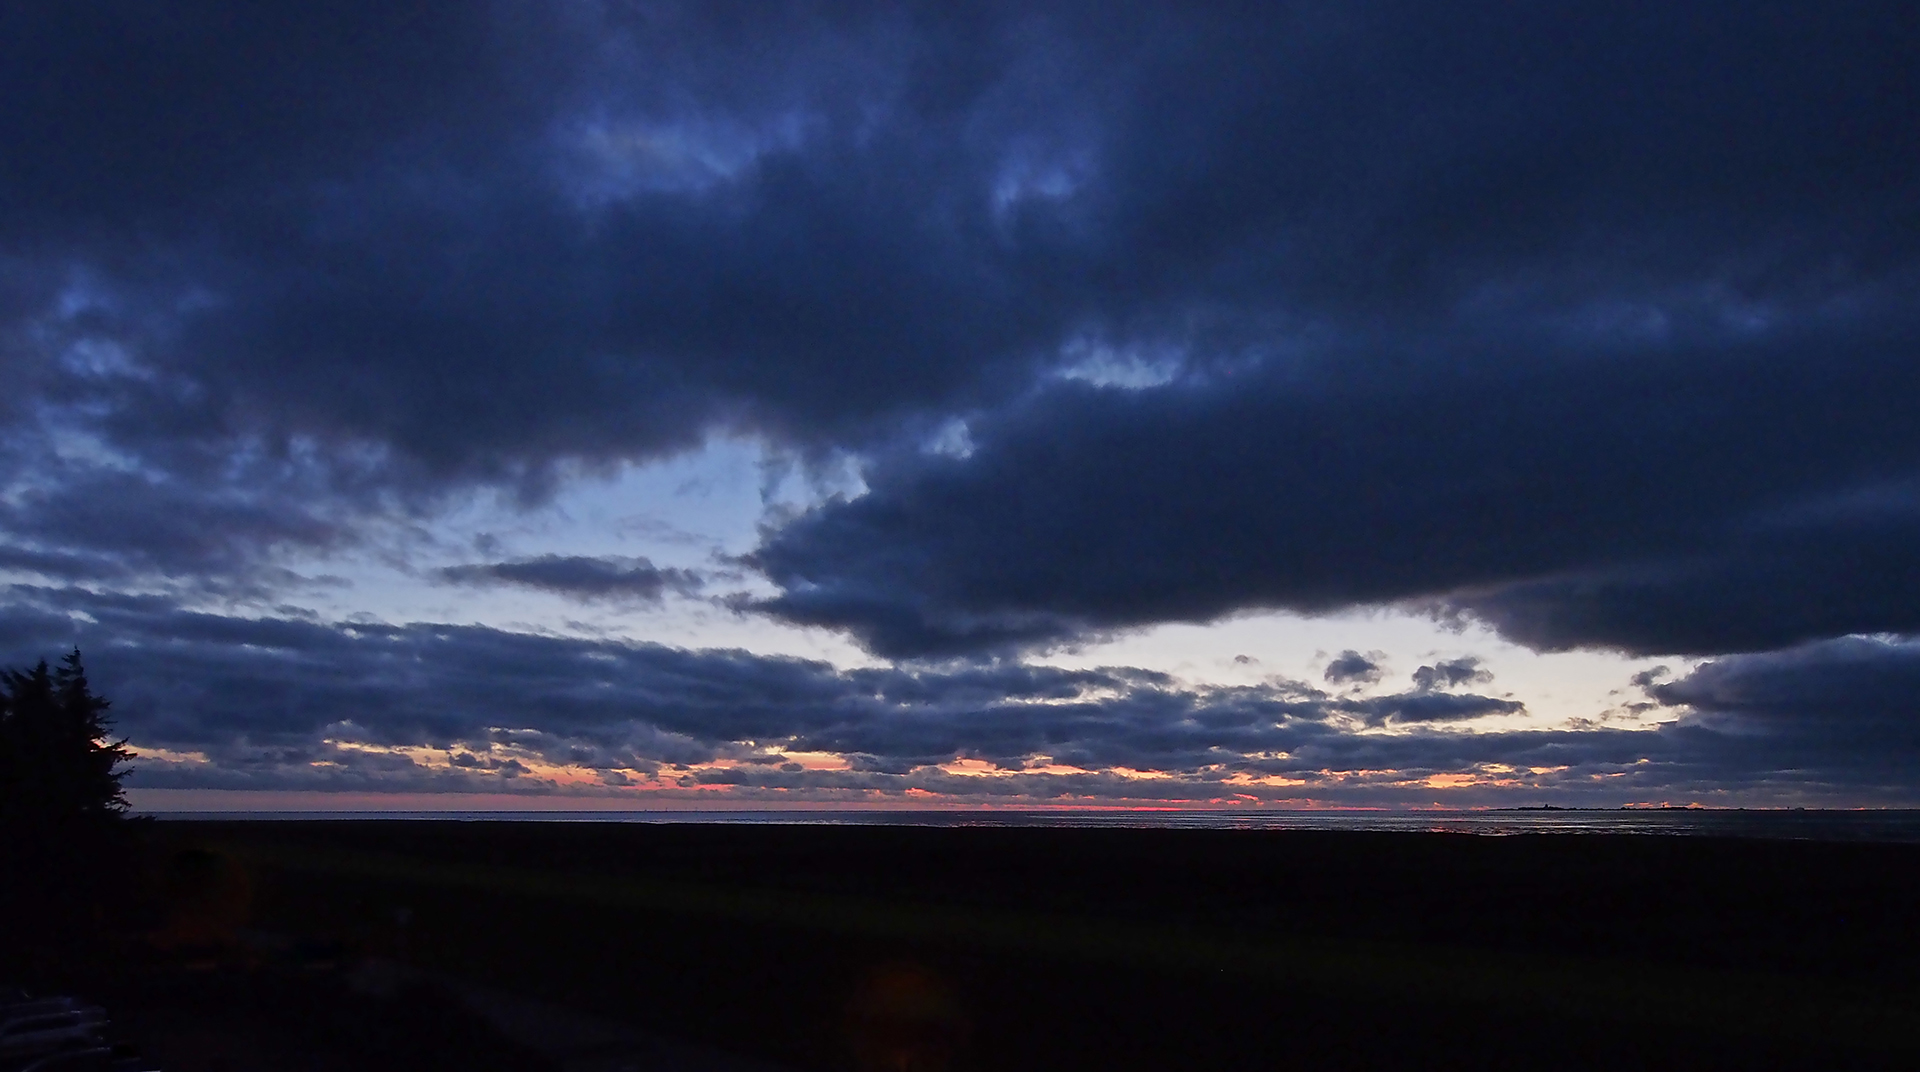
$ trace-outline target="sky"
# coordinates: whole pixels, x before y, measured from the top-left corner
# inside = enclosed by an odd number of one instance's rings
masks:
[[[21,667],[77,647],[139,759],[126,784],[138,806],[517,808],[1829,806],[1920,806],[1920,81],[1920,10],[1905,2],[793,3],[393,2],[285,4],[69,0],[0,10],[0,662]]]

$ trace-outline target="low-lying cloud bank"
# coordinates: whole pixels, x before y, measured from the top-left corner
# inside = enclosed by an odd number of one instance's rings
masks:
[[[1431,687],[1381,695],[1333,694],[1303,682],[1273,679],[1259,686],[1194,688],[1160,673],[1115,667],[1084,671],[1011,664],[844,670],[806,660],[440,625],[372,626],[239,618],[187,611],[161,599],[16,588],[0,621],[0,644],[18,663],[54,637],[82,646],[125,731],[146,754],[133,784],[148,787],[632,795],[635,801],[718,792],[730,799],[925,802],[938,798],[1038,803],[1109,801],[1408,803],[1628,802],[1701,799],[1731,802],[1909,801],[1920,770],[1920,737],[1900,698],[1920,672],[1920,645],[1870,639],[1711,663],[1677,681],[1647,682],[1652,702],[1671,706],[1675,718],[1654,730],[1466,728],[1445,724],[1523,711],[1515,701]],[[1818,698],[1839,693],[1861,702],[1827,705]]]

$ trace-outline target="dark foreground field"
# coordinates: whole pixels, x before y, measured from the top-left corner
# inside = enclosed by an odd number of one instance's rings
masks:
[[[467,1013],[433,1004],[341,1006],[318,981],[271,968],[293,948],[327,971],[414,970],[793,1069],[1603,1068],[1920,1067],[1920,930],[1914,921],[1920,847],[1611,836],[1471,836],[1294,832],[425,822],[157,823],[149,870],[190,849],[240,877],[244,892],[220,894],[231,932],[189,983],[155,988],[152,943],[107,954],[147,962],[144,988],[96,964],[96,989],[112,990],[143,1030],[166,1031],[169,1019],[255,1018],[263,992],[318,1010],[308,1020],[391,1020],[362,1049],[409,1036],[409,1017],[437,1018],[443,1036]],[[447,1067],[540,1067],[499,1044]]]

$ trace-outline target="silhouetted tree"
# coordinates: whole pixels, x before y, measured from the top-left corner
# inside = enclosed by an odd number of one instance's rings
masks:
[[[0,670],[0,823],[11,826],[58,823],[73,819],[117,819],[128,807],[120,782],[126,772],[119,768],[132,757],[124,742],[110,737],[109,701],[93,693],[77,649],[50,670],[44,659],[30,671]]]

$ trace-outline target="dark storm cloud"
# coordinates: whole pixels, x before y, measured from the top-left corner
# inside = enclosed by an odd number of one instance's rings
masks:
[[[1417,690],[1423,692],[1456,687],[1466,684],[1480,684],[1492,682],[1493,674],[1481,667],[1479,658],[1468,656],[1421,666],[1413,672],[1412,679]]]
[[[1377,683],[1384,674],[1384,669],[1377,660],[1383,657],[1381,653],[1372,653],[1365,655],[1350,649],[1342,652],[1327,665],[1323,677],[1326,681],[1336,684],[1360,683],[1365,684]]]
[[[1526,711],[1521,702],[1473,695],[1435,694],[1422,685],[1421,691],[1411,694],[1355,702],[1355,706],[1365,710],[1369,724],[1451,721],[1458,721],[1494,714],[1516,714]]]
[[[1844,637],[1776,652],[1725,657],[1709,661],[1680,679],[1646,686],[1652,698],[1686,713],[1675,731],[1715,739],[1725,762],[1773,767],[1778,778],[1883,787],[1920,784],[1920,646],[1909,639]]]
[[[1670,555],[1612,568],[1586,568],[1454,601],[1511,637],[1538,648],[1561,649],[1598,644],[1644,653],[1760,650],[1798,641],[1857,632],[1912,631],[1920,614],[1920,493],[1908,476],[1889,486],[1874,487],[1870,477],[1834,503],[1816,502],[1767,516],[1745,518],[1718,540],[1675,549]],[[1836,425],[1823,442],[1833,443],[1849,433]]]
[[[379,3],[269,12],[244,4],[198,3],[159,19],[136,4],[103,4],[15,14],[5,99],[10,238],[47,303],[42,324],[72,340],[119,344],[142,373],[93,387],[116,407],[102,424],[130,451],[176,436],[367,443],[394,451],[392,478],[525,475],[558,458],[640,456],[685,447],[720,419],[812,442],[904,408],[936,405],[1060,328],[1041,295],[1001,277],[1020,258],[994,235],[989,201],[1010,140],[1051,133],[1024,130],[1025,101],[1063,73],[1011,26],[913,12],[658,6],[490,3],[418,13]],[[1078,127],[1075,115],[1040,116],[1040,126]]]
[[[43,548],[87,548],[81,553],[17,549],[7,557],[16,567],[64,579],[118,579],[173,572],[192,578],[202,587],[218,589],[246,588],[261,583],[264,551],[283,544],[322,549],[351,539],[345,527],[293,501],[240,488],[216,492],[169,479],[98,471],[77,474],[69,480],[24,492],[0,509],[0,525],[7,524],[13,538]]]
[[[601,558],[550,554],[522,560],[444,567],[436,573],[449,582],[474,585],[509,584],[534,588],[580,599],[631,599],[658,602],[669,592],[685,595],[698,591],[702,582],[697,572],[675,568],[660,568],[643,558]]]
[[[1920,745],[1920,645],[1911,641],[1858,637],[1845,637],[1778,652],[1726,657],[1710,661],[1679,680],[1647,686],[1651,695],[1664,704],[1690,707],[1701,719],[1812,737],[1838,737],[1865,733]]]
[[[1903,535],[1920,515],[1910,482],[1920,477],[1920,431],[1907,400],[1920,395],[1920,319],[1887,307],[1873,331],[1824,316],[1764,333],[1701,328],[1650,346],[1609,338],[1561,348],[1344,354],[1143,392],[1064,385],[973,426],[968,457],[897,455],[868,475],[869,496],[823,508],[773,536],[758,559],[786,591],[770,608],[795,620],[850,627],[878,652],[907,656],[1048,641],[1090,630],[1215,617],[1251,606],[1311,611],[1425,597],[1476,613],[1543,647],[1566,642],[1547,627],[1564,619],[1581,627],[1574,641],[1643,650],[1713,651],[1731,638],[1764,648],[1837,632],[1920,629],[1920,574]]]
[[[1079,491],[1022,535],[1070,538],[1096,523],[1122,534],[1161,474],[1183,474],[1201,495],[1307,506],[1337,494],[1370,502],[1372,520],[1434,522],[1438,551],[1396,546],[1375,585],[1338,570],[1302,598],[1255,570],[1241,594],[1198,592],[1186,607],[1149,592],[1140,608],[1110,611],[1038,591],[1033,608],[921,589],[883,607],[797,535],[768,559],[784,578],[813,577],[823,591],[787,611],[852,624],[893,651],[1046,638],[1081,627],[1231,607],[1425,595],[1484,582],[1613,583],[1667,566],[1673,546],[1642,547],[1647,561],[1613,562],[1606,518],[1677,517],[1684,536],[1735,524],[1757,484],[1852,489],[1820,456],[1786,474],[1773,454],[1693,518],[1686,487],[1640,495],[1670,452],[1711,445],[1730,408],[1787,406],[1807,369],[1837,360],[1843,378],[1912,339],[1895,315],[1914,269],[1913,17],[1904,5],[1672,5],[1286,4],[1229,13],[1168,6],[757,6],[486,3],[431,10],[385,4],[274,8],[208,1],[154,14],[136,3],[49,5],[8,12],[0,62],[4,358],[25,385],[125,464],[181,484],[185,516],[242,483],[254,496],[330,506],[349,522],[455,481],[509,481],[537,495],[562,463],[659,456],[723,426],[804,450],[857,449],[970,412],[997,438],[979,466],[1017,460],[1020,414],[1057,422],[1064,482],[1117,481],[1125,470],[1081,472],[1117,422],[1061,392],[1000,412],[1063,363],[1148,360],[1177,378],[1141,402],[1139,442],[1153,450],[1188,420],[1227,419],[1209,445],[1148,468],[1136,503]],[[1572,488],[1534,511],[1579,506],[1566,552],[1546,555],[1522,532],[1486,542],[1492,570],[1450,544],[1486,499],[1531,493],[1552,469]],[[1634,643],[1627,625],[1558,623],[1557,603],[1487,611],[1539,643]],[[1189,540],[1154,531],[1092,541],[1083,569],[1154,570],[1134,552],[1188,555]],[[1272,521],[1219,507],[1210,522],[1232,527],[1214,588],[1229,588]],[[320,458],[319,487],[226,463],[246,452]],[[1561,433],[1513,410],[1586,399],[1598,411]],[[234,537],[277,548],[332,538],[294,523]],[[1235,373],[1245,401],[1224,415],[1205,386]],[[1430,464],[1403,465],[1414,441],[1438,441]],[[111,540],[101,523],[43,539]],[[1652,437],[1612,467],[1592,455]],[[1727,535],[1682,548],[1713,559]],[[1543,458],[1511,460],[1544,432]]]
[[[1409,48],[1415,28],[1437,44],[1350,104],[1377,153],[1267,155],[1267,147],[1330,149],[1339,133],[1300,130],[1248,101],[1241,152],[1218,146],[1195,169],[1217,180],[1204,198],[1141,205],[1144,216],[1210,204],[1242,226],[1228,277],[1181,260],[1186,232],[1168,223],[1166,252],[1127,263],[1180,265],[1215,287],[1208,328],[1175,335],[1201,357],[1239,357],[1140,392],[1063,385],[972,421],[966,458],[894,456],[869,475],[870,498],[832,506],[774,536],[760,560],[787,592],[769,607],[796,621],[848,627],[875,651],[896,656],[1004,649],[1163,620],[1205,620],[1252,606],[1307,610],[1420,598],[1485,619],[1530,645],[1692,652],[1771,647],[1840,632],[1920,628],[1920,578],[1913,555],[1920,449],[1905,401],[1918,390],[1914,174],[1896,125],[1916,114],[1913,87],[1892,74],[1916,46],[1913,20],[1886,7],[1832,18],[1783,8],[1710,22],[1620,7],[1602,28],[1555,9],[1552,28],[1509,10],[1489,24],[1449,6],[1436,26],[1409,19],[1406,40],[1361,18],[1341,22],[1342,42]],[[1253,325],[1218,310],[1256,307],[1251,289],[1293,315]],[[1712,59],[1710,80],[1679,58],[1690,48]],[[1881,18],[1882,40],[1844,45]]]

